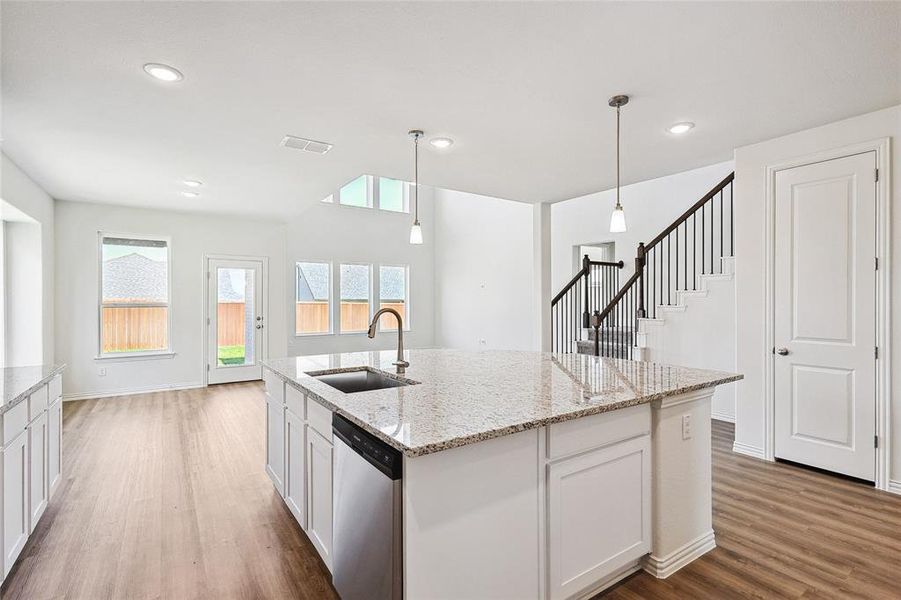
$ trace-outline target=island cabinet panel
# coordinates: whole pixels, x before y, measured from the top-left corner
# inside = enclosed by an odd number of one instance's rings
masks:
[[[631,566],[651,549],[651,445],[649,436],[645,435],[549,464],[547,470],[548,576],[549,596],[553,599],[569,598],[609,584],[610,577]]]
[[[331,570],[332,558],[333,476],[333,445],[308,424],[306,431],[307,479],[307,534],[326,566]]]
[[[28,478],[29,474],[28,435],[24,429],[15,439],[10,440],[3,450],[2,498],[3,502],[3,571],[4,577],[8,574],[26,542],[29,534]]]
[[[29,535],[34,530],[47,505],[49,499],[47,446],[48,440],[48,420],[46,410],[29,424],[27,432],[28,440],[28,451],[30,468],[29,485]]]
[[[332,443],[332,415],[331,411],[308,397],[306,406],[307,408],[307,418],[309,425],[327,441]]]
[[[62,480],[62,408],[63,404],[59,395],[48,409],[48,429],[47,462],[49,497],[52,498],[59,485]]]
[[[266,471],[280,495],[284,496],[285,462],[285,408],[281,399],[275,400],[267,394],[266,401]]]
[[[285,462],[284,499],[289,509],[303,530],[307,530],[306,513],[306,479],[305,456],[306,452],[305,427],[304,420],[289,408],[285,414]]]
[[[285,394],[285,385],[284,381],[269,369],[263,368],[263,377],[265,393],[268,398],[278,403],[283,403]]]
[[[650,405],[644,404],[554,424],[548,427],[547,455],[550,460],[614,443],[635,437],[649,434],[651,429]]]
[[[306,406],[306,399],[303,393],[292,386],[286,384],[285,389],[285,400],[286,408],[302,421],[305,421],[307,417]]]

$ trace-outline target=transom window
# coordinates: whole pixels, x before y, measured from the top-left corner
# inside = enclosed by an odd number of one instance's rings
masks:
[[[121,356],[165,352],[170,351],[169,318],[169,241],[164,238],[148,238],[130,237],[100,234],[100,255],[101,263],[99,320],[100,324],[99,356]]]
[[[322,202],[362,208],[371,208],[393,212],[409,213],[409,209],[411,184],[404,181],[378,176],[362,175],[344,185],[340,189],[323,199]]]

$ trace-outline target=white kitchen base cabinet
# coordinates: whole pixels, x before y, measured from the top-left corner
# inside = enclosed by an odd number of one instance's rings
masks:
[[[285,465],[284,498],[286,504],[302,529],[307,530],[306,511],[306,490],[305,457],[306,451],[305,426],[303,419],[290,410],[285,411]]]
[[[48,431],[47,462],[48,478],[49,498],[52,498],[58,488],[62,478],[62,399],[58,397],[50,406],[48,410]]]
[[[306,431],[307,441],[308,471],[308,535],[327,567],[331,570],[333,515],[333,445],[308,425]]]
[[[29,481],[29,534],[33,531],[46,508],[49,500],[48,473],[48,455],[47,451],[48,437],[48,419],[46,409],[29,424],[27,431],[29,451],[30,476]]]
[[[285,416],[284,404],[267,397],[266,405],[267,417],[266,438],[266,471],[280,495],[284,496],[285,460],[285,442],[284,438]]]
[[[3,488],[2,492],[3,506],[3,578],[8,574],[29,537],[29,472],[28,433],[24,430],[3,448]]]

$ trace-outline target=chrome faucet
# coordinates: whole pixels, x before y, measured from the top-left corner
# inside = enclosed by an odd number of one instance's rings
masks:
[[[397,329],[398,333],[398,337],[397,360],[393,363],[397,368],[397,374],[403,374],[406,367],[410,366],[410,363],[404,359],[403,338],[403,318],[396,309],[385,307],[376,312],[369,326],[367,334],[370,339],[374,338],[376,334],[376,326],[381,315],[385,313],[391,313],[396,317],[398,325]]]

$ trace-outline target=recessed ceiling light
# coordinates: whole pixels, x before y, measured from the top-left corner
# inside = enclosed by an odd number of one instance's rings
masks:
[[[183,79],[182,73],[173,67],[167,65],[155,63],[148,63],[143,66],[144,71],[152,77],[158,80],[166,82],[176,82]]]
[[[440,149],[444,149],[448,148],[453,145],[454,141],[450,138],[444,137],[436,137],[430,139],[430,144],[435,147]]]
[[[682,122],[674,124],[667,129],[669,133],[677,135],[683,134],[689,131],[694,128],[695,124],[691,122]]]
[[[203,185],[201,181],[195,180],[184,180],[183,183],[186,186],[193,188],[198,188],[202,186]]]
[[[197,192],[191,191],[182,191],[181,194],[186,197],[191,198],[195,198],[201,195]]]

